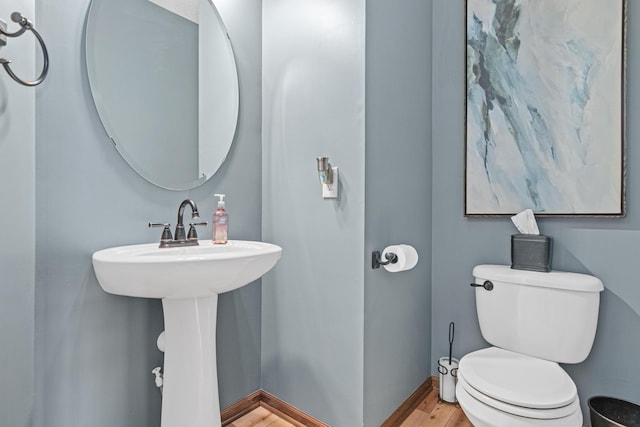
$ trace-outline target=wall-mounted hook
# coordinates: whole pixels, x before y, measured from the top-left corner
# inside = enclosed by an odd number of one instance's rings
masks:
[[[4,37],[4,38],[9,37],[13,38],[18,37],[28,30],[32,32],[40,44],[43,55],[43,68],[41,74],[36,80],[30,81],[21,80],[12,70],[9,65],[11,61],[5,58],[0,58],[0,64],[4,67],[6,71],[13,80],[22,85],[31,87],[41,84],[45,79],[48,73],[49,63],[49,55],[44,41],[40,35],[35,29],[30,21],[19,12],[12,12],[11,17],[12,21],[19,24],[21,28],[15,32],[12,33],[7,31],[5,25],[0,25],[0,35]],[[6,42],[2,43],[3,39],[0,39],[0,47],[7,43]],[[5,23],[0,21],[3,24]]]

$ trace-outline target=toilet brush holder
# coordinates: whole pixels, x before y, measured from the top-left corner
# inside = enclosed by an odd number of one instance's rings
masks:
[[[457,402],[455,390],[457,382],[457,373],[459,361],[456,358],[442,357],[438,361],[439,383],[440,388],[439,391],[439,399],[446,402],[453,403]]]

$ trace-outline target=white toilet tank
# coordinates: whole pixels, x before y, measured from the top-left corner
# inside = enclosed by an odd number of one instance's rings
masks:
[[[543,272],[516,270],[504,265],[478,265],[473,270],[476,284],[482,285],[487,280],[493,284],[493,290],[487,290],[483,287],[476,287],[476,305],[481,332],[485,340],[495,346],[527,355],[561,363],[581,363],[588,355],[592,346],[597,326],[600,293],[604,288],[600,279],[589,275],[557,271]]]

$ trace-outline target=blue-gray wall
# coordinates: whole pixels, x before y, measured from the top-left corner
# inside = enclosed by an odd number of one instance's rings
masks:
[[[433,188],[432,357],[432,361],[448,352],[447,326],[450,321],[456,321],[456,340],[454,344],[454,357],[487,345],[481,337],[476,317],[474,295],[469,286],[473,266],[480,263],[510,264],[510,235],[516,231],[508,218],[496,219],[463,218],[464,137],[464,3],[447,0],[434,0],[433,7]],[[637,167],[640,162],[637,142],[640,138],[640,28],[635,24],[640,22],[640,3],[631,0],[628,5],[627,122],[627,218],[620,219],[543,218],[539,220],[541,232],[554,237],[553,268],[563,270],[590,273],[602,279],[607,289],[602,293],[599,325],[594,347],[588,359],[582,364],[565,367],[577,384],[584,410],[586,398],[596,394],[614,395],[636,402],[640,402],[640,371],[634,367],[640,357],[640,344],[636,332],[640,327],[640,287],[637,282],[637,256],[640,245],[640,187],[637,183],[640,178]]]
[[[430,375],[430,163],[430,36],[431,5],[419,0],[401,3],[368,0],[365,10],[362,1],[281,1],[265,3],[263,27],[263,237],[284,246],[283,259],[263,280],[263,323],[262,384],[265,389],[335,427],[378,426]],[[395,274],[370,268],[371,251],[395,243],[409,243],[416,247],[422,260],[414,270]],[[337,201],[321,199],[314,158],[324,154],[340,169],[341,195]],[[362,31],[366,20],[366,43]]]
[[[85,73],[83,32],[88,0],[71,0],[63,2],[38,2],[38,24],[48,44],[51,57],[51,71],[48,79],[38,93],[37,107],[36,190],[36,400],[34,425],[45,427],[123,427],[158,426],[160,417],[160,394],[155,388],[150,370],[162,363],[162,355],[155,347],[156,336],[164,328],[160,301],[113,296],[102,291],[95,278],[91,264],[91,254],[96,250],[111,246],[156,241],[160,232],[146,228],[148,220],[174,222],[179,201],[189,197],[195,199],[205,219],[210,216],[215,206],[214,192],[228,193],[231,238],[259,240],[261,233],[260,158],[260,51],[261,5],[259,0],[220,2],[219,8],[234,44],[240,77],[241,109],[236,141],[223,167],[210,182],[192,191],[174,192],[155,187],[138,176],[120,157],[107,138],[94,108]],[[225,407],[260,387],[260,289],[257,283],[220,297],[218,324],[219,371],[221,406]],[[200,235],[205,238],[212,231],[209,225]]]
[[[35,90],[14,83],[4,71],[0,68],[0,198],[2,205],[0,212],[1,235],[0,258],[0,424],[13,427],[24,427],[30,425],[34,393],[34,301],[35,259]],[[0,56],[11,60],[13,69],[24,79],[31,80],[35,78],[35,47],[31,36],[14,39],[9,39],[7,45],[0,50]],[[0,19],[9,21],[8,30],[14,32],[20,27],[8,19],[15,10],[34,20],[35,0],[18,0],[9,5],[5,2],[0,3]]]
[[[363,390],[364,224],[364,0],[275,0],[264,2],[263,19],[263,238],[284,247],[282,258],[272,271],[263,277],[262,356],[262,383],[265,390],[335,427],[352,427],[362,425]],[[322,199],[315,158],[319,156],[328,156],[332,165],[340,168],[340,199]]]
[[[378,426],[430,375],[431,315],[430,297],[431,247],[431,63],[431,3],[421,0],[393,1],[385,0],[368,0],[366,10],[366,128],[365,257],[364,426]],[[408,243],[416,248],[420,257],[418,265],[408,272],[390,273],[383,269],[372,270],[369,264],[370,253],[395,243]]]

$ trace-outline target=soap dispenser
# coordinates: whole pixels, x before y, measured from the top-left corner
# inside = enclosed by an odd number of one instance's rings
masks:
[[[229,218],[228,213],[224,210],[225,205],[224,198],[226,194],[215,194],[215,196],[219,198],[217,209],[213,216],[213,228],[212,239],[214,244],[226,244],[228,240],[228,222]]]

